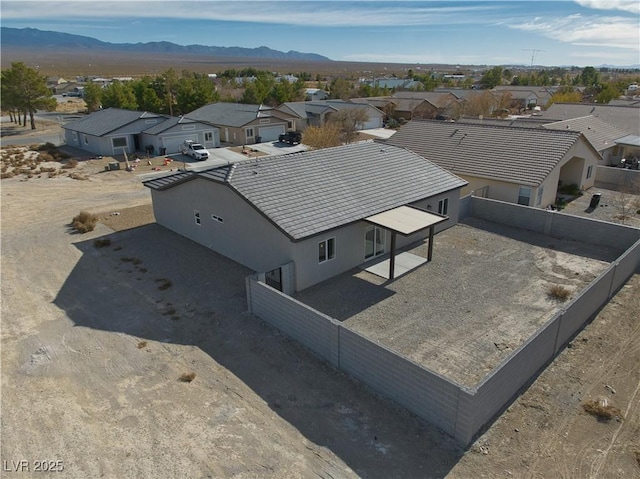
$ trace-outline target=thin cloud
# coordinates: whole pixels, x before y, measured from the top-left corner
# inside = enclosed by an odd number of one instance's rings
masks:
[[[3,1],[2,15],[4,19],[32,19],[36,9],[38,18],[157,18],[194,19],[194,11],[198,20],[206,20],[304,26],[340,27],[377,26],[381,27],[478,23],[483,17],[487,23],[496,19],[500,11],[499,7],[482,4],[468,4],[464,6],[455,6],[449,3],[439,4],[418,2],[404,2],[399,4],[391,2],[376,2],[364,4],[357,2],[284,2],[262,1],[243,2],[215,1],[158,2],[152,1],[125,1],[95,2],[91,1],[43,2],[26,0],[21,2]],[[40,4],[43,8],[36,8],[35,4]]]
[[[638,50],[640,46],[638,42],[638,21],[623,17],[587,17],[577,14],[563,18],[547,19],[539,17],[524,23],[509,25],[510,28],[541,34],[551,39],[576,45],[584,44],[623,49]]]
[[[605,10],[615,10],[626,11],[632,13],[640,13],[640,2],[637,0],[574,0],[581,6],[587,8]]]

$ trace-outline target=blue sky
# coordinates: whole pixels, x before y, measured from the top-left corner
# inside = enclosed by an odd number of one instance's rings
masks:
[[[511,1],[339,1],[216,1],[208,0],[161,2],[153,1],[89,0],[45,1],[23,0],[18,2],[1,0],[1,26],[21,28],[28,27],[78,34],[116,43],[167,41],[183,45],[193,44],[250,47],[267,46],[276,50],[320,53],[334,60],[403,63],[485,64],[490,65],[525,64],[554,65],[596,66],[604,64],[623,65],[640,65],[640,0]]]

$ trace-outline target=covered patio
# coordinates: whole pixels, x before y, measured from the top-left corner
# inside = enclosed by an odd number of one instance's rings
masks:
[[[405,205],[365,218],[367,222],[385,229],[391,233],[391,242],[389,256],[364,269],[369,272],[378,276],[391,280],[414,269],[423,264],[432,260],[433,250],[434,231],[437,224],[446,221],[448,217],[426,211],[413,207]],[[397,233],[406,237],[429,228],[428,254],[426,259],[408,252],[397,255],[396,241]]]

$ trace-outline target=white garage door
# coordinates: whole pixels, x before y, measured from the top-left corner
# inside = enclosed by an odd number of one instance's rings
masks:
[[[261,138],[261,142],[274,141],[278,139],[279,135],[285,132],[285,125],[276,125],[278,126],[262,127],[258,127],[258,134]]]
[[[365,122],[362,129],[369,129],[382,128],[382,118],[380,117],[372,117],[366,122]]]
[[[163,139],[167,154],[172,154],[180,152],[180,145],[186,140],[192,140],[197,143],[198,139],[198,134],[192,134],[190,135],[184,135],[169,137],[164,137]]]

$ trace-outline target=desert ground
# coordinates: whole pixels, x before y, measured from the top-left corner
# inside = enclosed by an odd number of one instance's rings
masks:
[[[149,192],[141,183],[137,172],[103,171],[108,159],[79,158],[78,166],[55,175],[18,175],[1,181],[1,430],[0,463],[3,477],[43,477],[36,467],[64,468],[55,477],[334,478],[640,478],[640,273],[635,276],[496,422],[466,450],[459,447],[449,437],[316,358],[311,353],[247,313],[243,285],[249,270],[154,224]],[[621,412],[608,422],[585,413],[582,404],[591,399],[606,400]],[[78,235],[68,225],[81,209],[97,214],[99,221],[94,231]],[[179,380],[190,373],[191,382]]]

